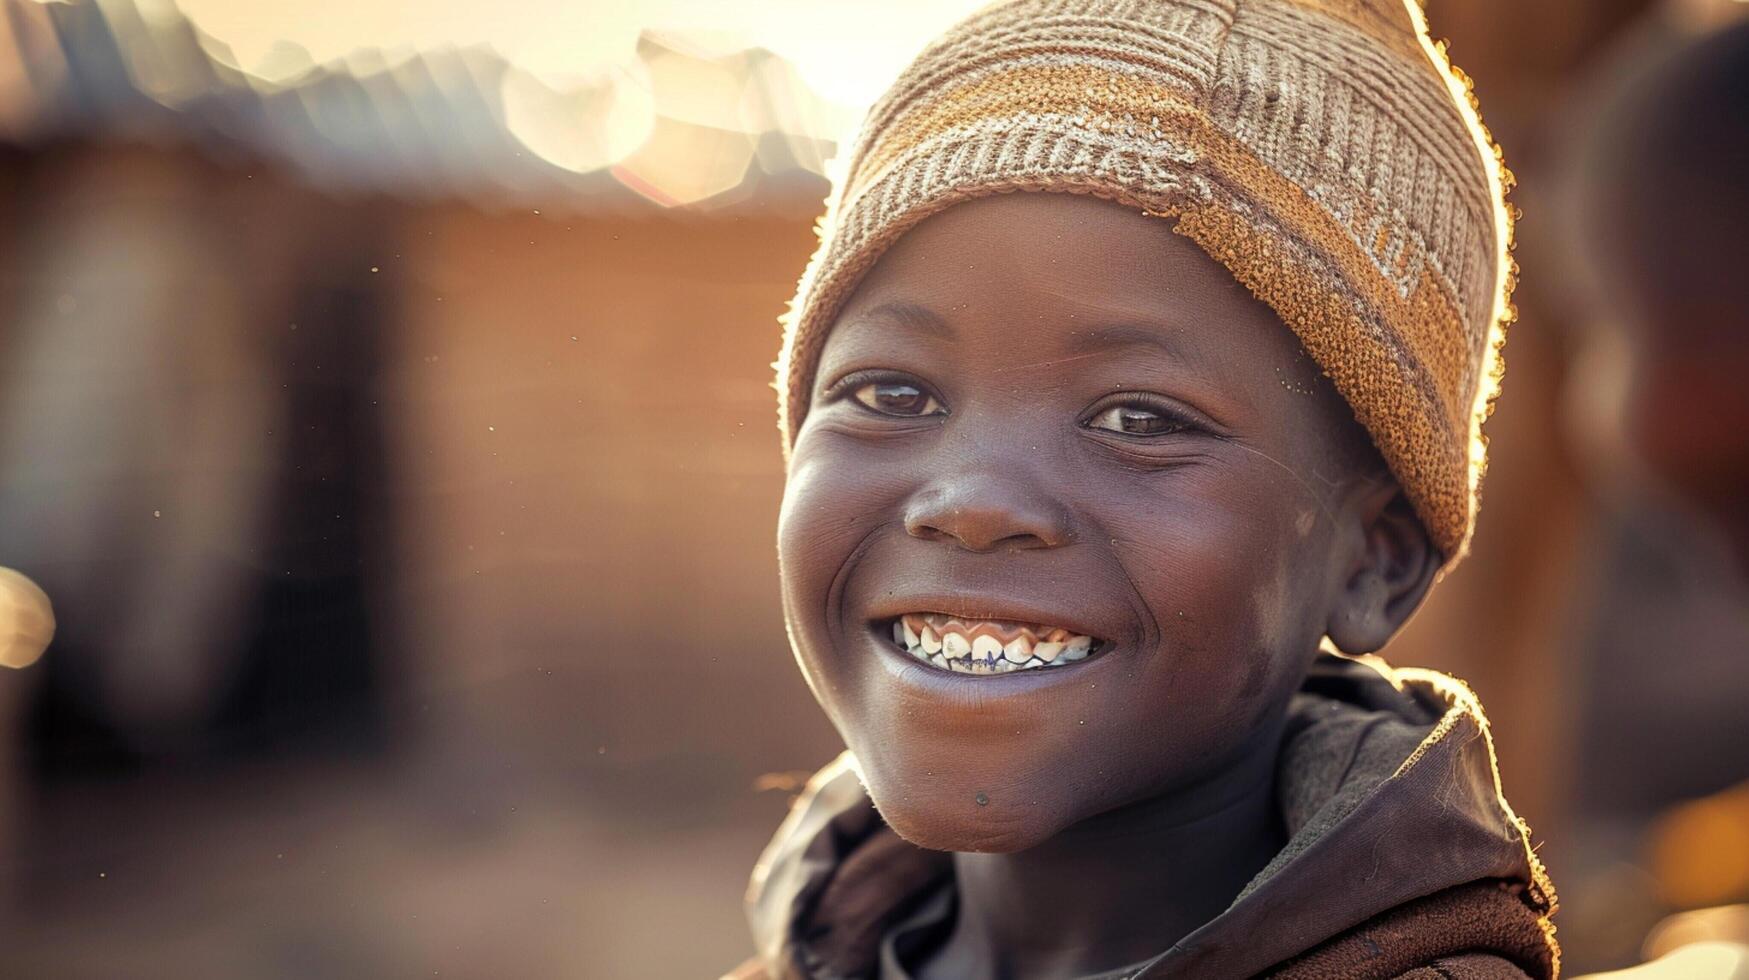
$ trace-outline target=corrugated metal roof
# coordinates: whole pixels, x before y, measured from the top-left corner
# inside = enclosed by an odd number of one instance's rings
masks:
[[[295,49],[286,52],[287,77],[269,80],[239,70],[222,46],[179,15],[146,17],[127,0],[0,0],[0,143],[29,146],[65,139],[169,140],[214,150],[242,149],[282,163],[319,188],[424,198],[462,198],[488,206],[542,206],[623,212],[668,207],[813,213],[827,190],[822,173],[847,110],[818,97],[780,56],[759,48],[712,55],[688,44],[685,36],[644,34],[635,65],[605,71],[591,83],[559,91],[487,47],[451,48],[394,58],[369,50],[326,65],[298,65]]]

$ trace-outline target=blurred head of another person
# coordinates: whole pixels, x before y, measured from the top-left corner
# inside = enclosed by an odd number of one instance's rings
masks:
[[[1659,485],[1693,506],[1725,532],[1739,560],[1749,568],[1749,21],[1635,60],[1597,104],[1576,155],[1577,245],[1591,282],[1592,363],[1609,371],[1581,371],[1577,394],[1588,400],[1603,433],[1623,451],[1610,460],[1631,478]]]

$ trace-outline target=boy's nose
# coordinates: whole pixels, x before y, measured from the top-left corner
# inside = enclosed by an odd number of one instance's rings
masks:
[[[1071,536],[1065,508],[1030,481],[989,468],[973,467],[930,482],[911,497],[904,511],[905,528],[913,537],[952,541],[969,550],[982,552],[1001,549],[1057,547],[1068,542]]]

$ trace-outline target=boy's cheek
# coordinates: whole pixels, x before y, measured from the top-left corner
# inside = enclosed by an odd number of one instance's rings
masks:
[[[882,493],[877,482],[859,476],[863,472],[854,459],[835,458],[812,449],[813,440],[804,437],[795,447],[786,479],[779,515],[778,534],[780,557],[792,561],[819,556],[829,560],[832,554],[848,554],[847,542],[867,534],[873,507]],[[792,573],[786,566],[784,584],[788,587]]]
[[[1247,646],[1259,650],[1300,650],[1309,637],[1314,646],[1322,631],[1317,606],[1322,558],[1330,546],[1328,520],[1313,516],[1313,527],[1306,531],[1304,517],[1317,504],[1301,494],[1274,493],[1265,474],[1244,472],[1216,485],[1180,488],[1181,492],[1140,498],[1149,504],[1102,516],[1102,525],[1110,531],[1112,552],[1154,616],[1168,648],[1194,660],[1193,652]]]
[[[842,597],[832,595],[834,583],[840,581],[848,563],[884,520],[882,515],[891,510],[892,489],[883,486],[879,474],[859,465],[857,458],[832,457],[816,450],[805,429],[794,450],[779,514],[777,541],[783,604],[792,639],[817,694],[821,691],[817,660],[830,650],[829,621]]]

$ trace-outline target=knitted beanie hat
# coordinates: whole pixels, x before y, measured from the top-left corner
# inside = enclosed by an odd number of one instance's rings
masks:
[[[1499,355],[1514,276],[1505,190],[1512,180],[1476,112],[1468,81],[1429,38],[1417,0],[1015,0],[986,7],[928,46],[870,111],[835,180],[816,250],[788,311],[777,371],[780,423],[787,455],[809,406],[813,376],[827,330],[863,275],[904,231],[958,201],[1013,190],[1090,192],[1176,221],[1174,227],[1221,263],[1289,325],[1367,430],[1448,563],[1462,555],[1473,525],[1485,448],[1480,431],[1501,374]]]

